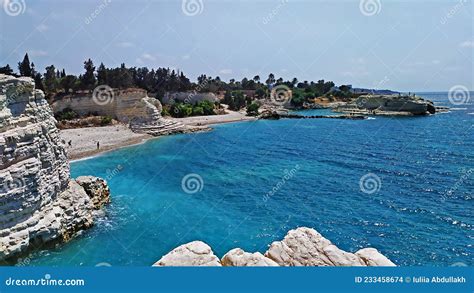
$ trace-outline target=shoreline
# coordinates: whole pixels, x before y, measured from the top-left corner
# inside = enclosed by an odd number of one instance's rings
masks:
[[[139,134],[135,133],[124,124],[119,124],[111,126],[89,127],[82,128],[66,129],[60,130],[61,139],[66,143],[65,147],[67,151],[69,162],[75,162],[90,159],[99,156],[108,152],[131,146],[140,145],[152,139],[157,139],[163,136],[154,136],[146,134]],[[254,117],[245,116],[245,114],[239,112],[229,111],[230,113],[222,115],[202,116],[198,116],[182,118],[169,118],[175,121],[179,122],[192,129],[198,129],[207,126],[230,123],[252,121],[258,120]],[[96,144],[99,141],[100,147],[98,150]],[[67,144],[70,140],[72,147]]]

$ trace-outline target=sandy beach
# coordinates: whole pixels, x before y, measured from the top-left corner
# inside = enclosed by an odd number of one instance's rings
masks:
[[[142,143],[154,137],[146,134],[140,134],[132,132],[126,125],[118,124],[118,125],[99,127],[93,127],[69,129],[60,130],[61,139],[65,141],[69,160],[75,160],[92,156],[123,147]],[[205,126],[216,124],[244,121],[249,121],[256,120],[256,118],[247,116],[243,113],[231,111],[227,111],[230,113],[224,115],[204,116],[199,116],[183,118],[167,118],[180,122],[185,125],[190,127]],[[99,148],[97,148],[97,142],[99,142]]]
[[[93,127],[70,129],[60,130],[60,137],[65,141],[69,159],[74,160],[87,157],[126,146],[142,143],[153,137],[151,135],[133,133],[126,125],[118,125],[99,127]],[[99,142],[99,148],[97,148],[97,142]]]

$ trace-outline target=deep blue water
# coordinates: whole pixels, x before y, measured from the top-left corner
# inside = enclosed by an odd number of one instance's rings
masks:
[[[172,136],[150,141],[142,145],[126,148],[72,164],[72,176],[91,174],[107,178],[112,191],[112,202],[94,227],[69,243],[52,250],[33,254],[31,263],[35,265],[81,265],[92,266],[102,263],[113,265],[149,266],[174,247],[193,240],[202,240],[208,243],[219,257],[236,246],[248,251],[264,251],[272,241],[282,239],[288,230],[301,226],[313,227],[342,249],[352,251],[368,246],[375,247],[399,265],[449,266],[460,262],[473,266],[474,162],[474,104],[456,106],[451,112],[427,117],[396,118],[384,117],[361,121],[317,119],[244,122],[216,126],[213,132]],[[185,193],[182,188],[182,177],[192,173],[199,174],[203,180],[202,191],[192,194]],[[361,177],[369,173],[375,174],[381,181],[374,194],[363,193],[359,185]],[[448,105],[447,94],[423,94],[439,104]],[[319,114],[326,110],[313,110],[305,113]]]

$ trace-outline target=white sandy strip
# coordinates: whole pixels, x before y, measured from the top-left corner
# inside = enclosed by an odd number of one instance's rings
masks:
[[[61,130],[60,135],[65,142],[66,147],[69,159],[71,160],[88,157],[107,151],[130,145],[141,143],[152,137],[148,135],[133,133],[126,125],[115,125],[114,126],[94,127],[81,128]],[[97,141],[100,145],[99,149],[97,149]],[[71,146],[67,143],[71,141]]]

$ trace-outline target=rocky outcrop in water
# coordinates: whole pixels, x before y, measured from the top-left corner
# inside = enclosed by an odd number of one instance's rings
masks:
[[[303,227],[289,231],[282,241],[277,241],[272,243],[263,256],[260,252],[252,253],[248,253],[239,248],[233,249],[226,253],[220,261],[214,254],[211,248],[206,244],[200,241],[196,241],[182,245],[172,251],[161,258],[154,266],[268,266],[394,266],[396,265],[374,248],[365,248],[353,253],[347,252],[340,249],[325,238],[314,229]]]
[[[182,132],[186,132],[186,127],[182,124],[176,121],[163,118],[161,114],[162,106],[159,100],[149,97],[145,90],[134,88],[120,90],[111,88],[104,86],[99,86],[94,93],[77,94],[60,97],[50,105],[55,113],[61,112],[67,109],[71,109],[82,117],[92,113],[101,116],[109,116],[123,123],[128,124],[133,131],[139,133],[144,133],[156,136]]]
[[[424,115],[436,113],[436,108],[432,102],[415,96],[401,95],[364,95],[349,103],[335,108],[334,111],[347,113],[367,115],[369,114],[374,115]]]
[[[110,203],[110,190],[107,183],[104,179],[92,176],[81,176],[76,178],[76,182],[82,187],[92,202],[94,209],[98,210],[102,208],[106,204]]]
[[[69,164],[66,158],[66,152],[60,140],[59,135],[52,112],[44,97],[43,92],[35,89],[33,80],[29,78],[18,78],[0,74],[0,213],[0,261],[16,257],[34,248],[39,248],[44,244],[54,242],[67,241],[78,231],[90,227],[93,223],[93,202],[84,189],[75,181],[70,179]]]

